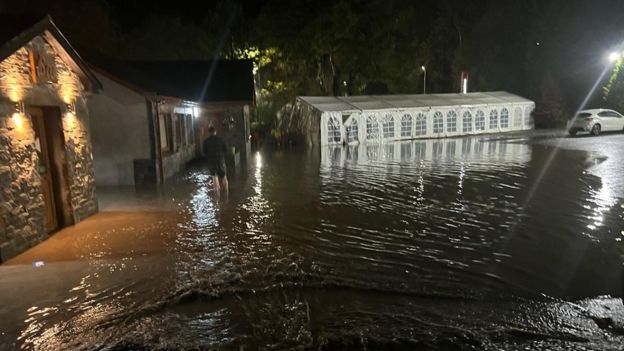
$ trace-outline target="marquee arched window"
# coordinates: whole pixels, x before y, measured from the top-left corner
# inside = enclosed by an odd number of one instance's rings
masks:
[[[447,127],[447,132],[452,133],[457,131],[457,113],[454,111],[449,111],[447,114],[447,119],[446,123]]]
[[[493,109],[490,113],[489,120],[489,128],[492,129],[497,129],[498,127],[498,114],[497,110]]]
[[[530,126],[531,122],[531,115],[532,109],[529,107],[525,107],[524,112],[524,125],[528,127]]]
[[[419,136],[421,135],[425,135],[427,132],[427,128],[426,115],[421,112],[417,114],[415,124],[415,135]],[[441,119],[441,115],[440,113],[440,117]]]
[[[356,118],[353,118],[347,123],[346,128],[346,133],[347,141],[348,143],[355,142],[359,141],[358,136],[358,123]]]
[[[503,108],[501,111],[500,118],[500,127],[503,128],[508,128],[509,126],[509,112],[507,108]]]
[[[341,132],[340,123],[338,119],[334,116],[333,116],[329,118],[327,127],[328,141],[330,143],[340,143],[341,141]]]
[[[443,117],[444,119],[442,112],[438,111],[434,113],[433,120],[433,132],[436,133],[442,133],[443,131],[443,122],[444,124]]]
[[[513,123],[514,127],[521,127],[522,125],[522,110],[520,107],[516,107],[514,111]]]
[[[471,112],[467,111],[465,111],[462,118],[462,131],[465,132],[472,132],[472,116]]]
[[[395,137],[395,123],[394,116],[389,114],[384,117],[382,125],[383,131],[383,135],[384,139],[393,138]]]
[[[366,120],[366,138],[367,140],[371,140],[378,139],[379,137],[379,125],[376,117],[374,116],[368,116]]]
[[[482,110],[478,110],[476,114],[475,121],[475,130],[478,131],[484,131],[485,129],[485,115],[483,111]]]
[[[401,121],[401,137],[411,137],[412,133],[412,129],[413,121],[412,117],[410,114],[406,114],[402,116]]]

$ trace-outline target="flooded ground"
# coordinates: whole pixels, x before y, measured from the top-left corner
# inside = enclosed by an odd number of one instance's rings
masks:
[[[54,236],[49,240],[0,267],[0,348],[47,350],[200,349],[306,349],[557,350],[617,350],[624,344],[624,309],[621,302],[624,225],[624,135],[616,134],[592,138],[505,139],[471,138],[423,141],[306,151],[277,151],[254,155],[247,169],[232,176],[229,198],[215,199],[205,171],[196,167],[162,188],[123,188],[99,190],[103,212]],[[33,267],[32,260],[44,260],[44,266]]]

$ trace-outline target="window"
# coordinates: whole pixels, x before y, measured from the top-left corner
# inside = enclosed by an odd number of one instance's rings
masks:
[[[462,128],[463,132],[472,132],[472,115],[469,111],[465,111],[467,112],[464,112],[462,120]]]
[[[388,138],[394,138],[395,136],[394,123],[394,116],[390,115],[386,115],[386,116],[383,120],[383,125],[382,123],[383,131],[383,137],[387,139]]]
[[[514,111],[513,123],[514,127],[518,127],[522,126],[522,110],[520,107],[516,107]]]
[[[500,118],[500,127],[503,128],[508,128],[509,126],[509,112],[507,108],[503,108],[501,111]]]
[[[161,113],[159,116],[159,126],[161,149],[163,151],[173,151],[173,139],[172,128],[173,130],[171,114]]]
[[[358,141],[358,127],[357,120],[356,118],[352,118],[348,123],[346,128],[346,132],[347,142],[349,143]]]
[[[498,127],[498,113],[496,110],[492,110],[490,113],[489,124],[489,128],[492,129],[497,129]]]
[[[368,116],[366,120],[366,139],[369,140],[378,139],[379,137],[379,126],[377,120],[375,116]]]
[[[184,115],[178,114],[174,114],[176,129],[175,137],[176,143],[176,150],[179,150],[183,144],[183,137],[185,136],[186,132],[184,117]]]
[[[483,111],[482,110],[478,110],[476,114],[475,123],[475,130],[478,131],[484,131],[485,129],[485,115]]]
[[[329,118],[328,123],[328,127],[327,131],[328,135],[328,142],[331,143],[339,143],[341,140],[341,138],[340,123],[336,117],[333,116]]]
[[[447,132],[451,133],[457,131],[457,113],[454,111],[449,111],[447,114]]]
[[[530,126],[531,122],[531,108],[527,107],[526,107],[524,111],[524,120],[525,126]]]
[[[425,135],[427,131],[426,120],[426,115],[423,113],[418,113],[416,117],[415,126],[415,135]]]
[[[411,137],[412,133],[412,117],[410,114],[406,114],[402,116],[401,121],[401,137]]]
[[[433,132],[436,133],[442,133],[443,131],[443,115],[441,112],[438,111],[434,113],[433,119]]]
[[[194,143],[193,140],[193,120],[191,115],[187,115],[185,116],[186,128],[186,141],[187,145],[190,145]]]
[[[601,117],[619,118],[622,118],[622,116],[618,113],[614,111],[603,111],[597,114]],[[592,115],[590,114],[589,114],[590,116]]]

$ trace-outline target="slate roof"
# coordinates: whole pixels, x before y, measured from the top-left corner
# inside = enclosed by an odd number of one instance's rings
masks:
[[[131,84],[146,92],[200,103],[219,102],[255,102],[255,94],[252,62],[248,60],[176,61],[134,61],[94,58],[89,60],[97,70],[101,70]]]

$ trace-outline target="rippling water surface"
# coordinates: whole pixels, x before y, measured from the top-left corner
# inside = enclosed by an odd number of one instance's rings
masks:
[[[256,154],[246,168],[233,175],[228,199],[214,197],[205,171],[197,167],[161,189],[101,189],[105,211],[65,233],[61,232],[36,249],[0,268],[0,346],[5,349],[82,350],[213,348],[238,349],[477,349],[619,349],[624,341],[621,259],[624,224],[619,153],[554,148],[555,143],[465,138],[303,151],[281,151]],[[29,259],[45,259],[45,267],[32,268]]]

